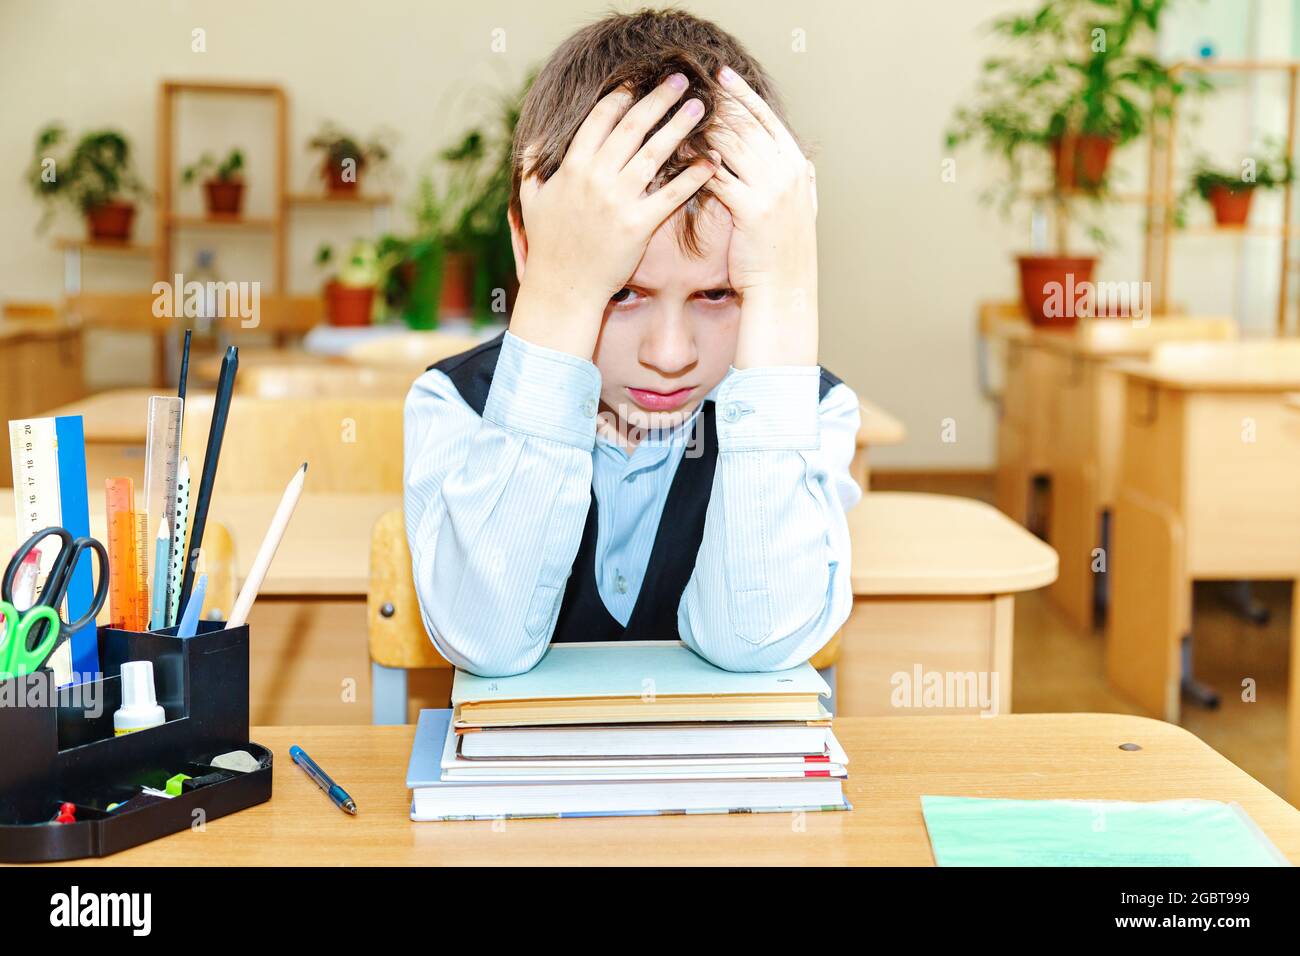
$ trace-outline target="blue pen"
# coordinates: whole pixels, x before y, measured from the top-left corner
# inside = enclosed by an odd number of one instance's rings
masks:
[[[170,558],[170,532],[166,518],[162,518],[156,542],[154,587],[150,625],[151,631],[166,627],[167,586]]]
[[[312,759],[301,747],[295,745],[290,748],[290,754],[295,763],[301,767],[331,799],[339,808],[352,815],[357,814],[357,808],[355,802],[346,791],[335,783]]]
[[[177,636],[181,638],[189,638],[196,635],[200,615],[205,596],[208,575],[204,573],[199,575],[194,587],[189,601],[185,607],[178,626]]]

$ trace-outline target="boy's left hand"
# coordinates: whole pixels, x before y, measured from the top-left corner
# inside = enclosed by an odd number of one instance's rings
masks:
[[[741,295],[741,323],[734,366],[738,368],[817,364],[817,266],[815,220],[817,205],[813,167],[792,136],[768,106],[739,75],[724,67],[718,77],[726,92],[716,109],[719,125],[708,132],[709,142],[728,168],[719,168],[707,186],[729,209],[735,226],[729,249],[729,276],[732,287]]]

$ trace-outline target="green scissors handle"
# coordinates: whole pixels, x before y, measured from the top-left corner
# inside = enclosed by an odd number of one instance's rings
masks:
[[[61,636],[63,624],[56,610],[48,605],[38,605],[21,614],[9,601],[0,600],[0,613],[4,618],[4,643],[0,647],[0,679],[28,674],[41,667],[55,648]],[[43,619],[47,624],[44,635],[36,648],[30,650],[27,646],[30,633]]]

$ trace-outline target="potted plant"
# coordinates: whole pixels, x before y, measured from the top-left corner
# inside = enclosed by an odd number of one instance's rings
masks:
[[[1074,254],[1070,246],[1070,222],[1083,219],[1086,233],[1099,244],[1107,239],[1100,225],[1101,205],[1107,197],[1107,168],[1112,151],[1144,134],[1152,116],[1169,116],[1173,101],[1185,91],[1185,85],[1149,53],[1168,0],[1044,0],[1034,11],[997,19],[992,31],[1005,40],[1006,52],[986,59],[973,103],[958,108],[945,139],[950,150],[976,140],[1005,164],[1008,173],[1001,183],[1003,211],[1026,195],[1021,182],[1028,167],[1046,172],[1050,186],[1037,192],[1055,211],[1055,250],[1017,256],[1022,296],[1030,320],[1038,324],[1073,325],[1077,317],[1072,310],[1057,315],[1048,305],[1056,291],[1090,282],[1097,256]]]
[[[244,167],[244,157],[241,149],[233,148],[222,162],[218,162],[211,153],[204,153],[197,162],[182,169],[182,180],[185,185],[190,185],[202,176],[206,176],[203,181],[206,199],[207,212],[209,216],[238,216],[241,210],[244,191],[244,182],[242,174]]]
[[[324,287],[328,323],[337,326],[365,326],[371,324],[377,290],[383,285],[388,270],[391,266],[390,257],[382,256],[376,244],[366,240],[357,240],[334,274],[328,279]],[[321,268],[329,267],[334,259],[333,247],[323,243],[317,251],[316,262]]]
[[[1271,147],[1275,154],[1258,160],[1253,157],[1245,157],[1236,171],[1226,171],[1216,167],[1204,156],[1198,158],[1191,177],[1190,189],[1211,205],[1217,226],[1235,228],[1245,227],[1248,219],[1252,197],[1257,189],[1273,189],[1283,187],[1294,180],[1293,163],[1280,146]]]
[[[331,123],[326,122],[316,136],[309,141],[310,148],[321,151],[322,155],[319,171],[329,195],[348,196],[357,193],[363,171],[386,162],[390,154],[389,143],[390,137],[384,130],[377,133],[365,143]]]
[[[408,312],[408,320],[414,327],[432,327],[439,317],[470,317],[478,324],[502,319],[499,304],[508,311],[517,288],[507,214],[511,192],[512,154],[514,132],[525,88],[500,98],[493,122],[469,129],[457,143],[439,152],[434,168],[421,177],[417,202],[413,211],[417,224],[417,248],[425,257],[424,266],[441,265],[440,285],[424,289],[439,295],[432,303],[417,293]],[[504,292],[505,302],[500,304],[498,290]]]
[[[44,127],[36,137],[33,158],[27,173],[27,180],[37,198],[45,204],[47,210],[37,228],[44,229],[52,218],[55,205],[61,201],[73,206],[85,217],[89,237],[93,240],[127,242],[137,208],[129,197],[144,199],[149,194],[134,173],[129,142],[120,131],[109,129],[87,132],[72,146],[63,125],[55,123]]]

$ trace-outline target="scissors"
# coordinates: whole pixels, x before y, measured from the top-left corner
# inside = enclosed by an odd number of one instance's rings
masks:
[[[63,527],[52,526],[35,533],[13,555],[0,582],[0,614],[4,617],[5,625],[0,646],[0,678],[28,674],[42,668],[64,638],[94,621],[106,600],[108,592],[108,554],[99,540],[87,537],[76,538]],[[39,598],[33,606],[20,613],[15,606],[13,588],[15,575],[27,554],[50,536],[58,536],[61,545]],[[62,606],[80,557],[88,549],[93,550],[99,557],[98,581],[91,608],[74,623],[63,622],[58,609]],[[29,645],[34,632],[37,638],[35,648]]]

